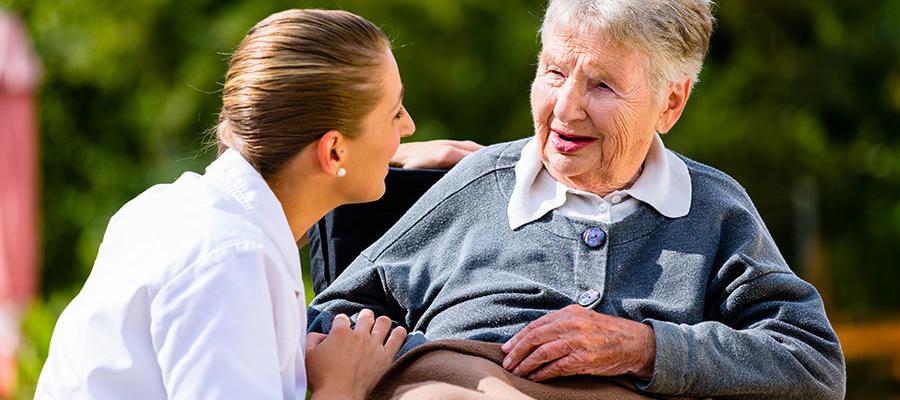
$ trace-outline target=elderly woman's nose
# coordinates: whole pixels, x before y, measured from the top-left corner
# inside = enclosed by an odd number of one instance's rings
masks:
[[[570,80],[560,87],[556,95],[556,102],[554,108],[554,115],[559,119],[563,121],[579,121],[587,118],[587,114],[584,108],[584,94],[572,80]]]

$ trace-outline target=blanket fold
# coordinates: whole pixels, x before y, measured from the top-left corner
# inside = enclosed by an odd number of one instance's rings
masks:
[[[418,346],[398,359],[369,393],[369,398],[375,400],[400,399],[441,399],[478,400],[497,399],[600,400],[607,399],[634,400],[651,398],[637,392],[627,380],[589,376],[562,377],[543,382],[534,382],[514,375],[504,369],[501,364],[505,355],[500,344],[468,340],[440,340]]]

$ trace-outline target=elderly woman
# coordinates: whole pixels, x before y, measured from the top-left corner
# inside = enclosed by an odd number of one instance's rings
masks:
[[[420,200],[385,236],[365,251],[336,282],[315,299],[310,310],[311,329],[326,330],[332,315],[370,308],[407,326],[411,333],[404,350],[443,338],[503,343],[499,363],[512,374],[535,382],[571,375],[624,376],[642,392],[664,395],[742,398],[843,398],[845,383],[843,356],[816,289],[791,272],[744,189],[726,174],[667,150],[659,136],[672,129],[685,107],[707,51],[713,23],[710,0],[552,0],[541,30],[543,44],[531,93],[535,137],[492,146],[464,160]]]

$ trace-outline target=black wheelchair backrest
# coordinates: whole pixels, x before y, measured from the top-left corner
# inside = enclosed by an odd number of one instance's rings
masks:
[[[448,171],[443,170],[390,168],[385,181],[386,191],[382,198],[374,202],[341,206],[332,211],[314,225],[308,233],[312,280],[315,293],[319,293],[334,281],[341,272],[366,248],[385,233],[423,194]]]

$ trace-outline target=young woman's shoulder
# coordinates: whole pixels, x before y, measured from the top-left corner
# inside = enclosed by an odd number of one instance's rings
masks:
[[[95,269],[108,259],[118,260],[113,267],[135,269],[135,273],[149,273],[148,279],[164,281],[185,268],[200,261],[211,254],[232,251],[245,251],[274,252],[273,246],[254,215],[250,214],[238,201],[194,173],[186,173],[173,183],[153,186],[123,206],[111,219],[99,251]]]

